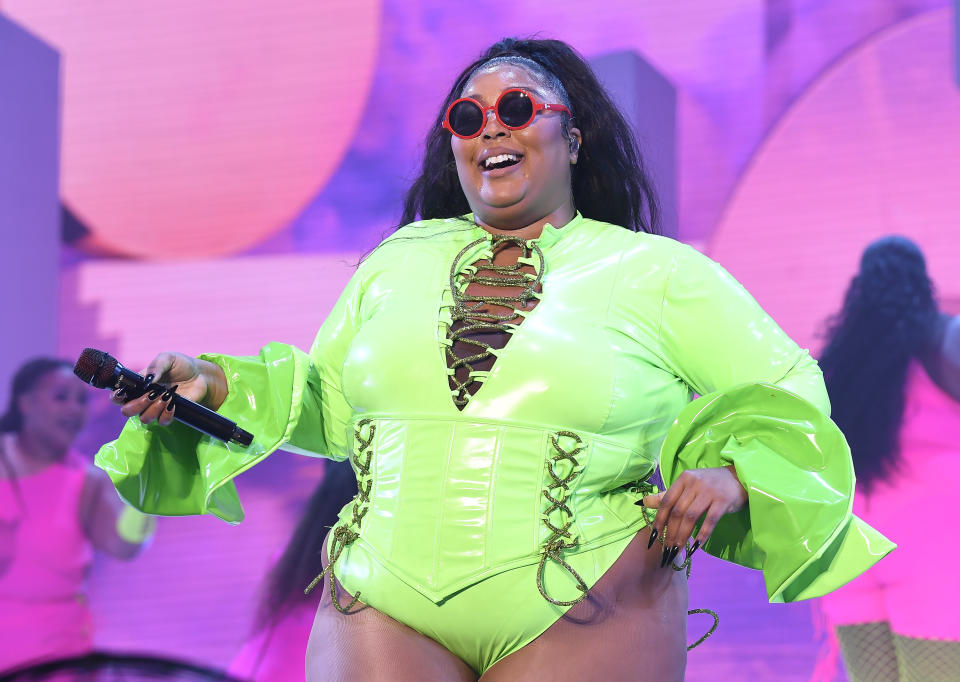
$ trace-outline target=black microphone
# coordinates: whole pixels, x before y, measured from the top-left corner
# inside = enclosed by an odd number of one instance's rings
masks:
[[[131,399],[139,397],[152,388],[157,389],[158,384],[149,385],[143,376],[126,368],[113,357],[105,352],[90,348],[85,348],[74,366],[74,373],[83,381],[97,388],[116,390],[123,387]],[[209,409],[178,394],[174,393],[169,401],[175,405],[174,419],[204,433],[221,440],[234,442],[248,447],[253,441],[253,435],[238,427],[236,423]]]

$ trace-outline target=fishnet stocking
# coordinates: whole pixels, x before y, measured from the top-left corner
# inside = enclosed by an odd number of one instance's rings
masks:
[[[945,641],[907,637],[894,634],[886,621],[865,624],[837,627],[837,634],[843,654],[845,666],[850,682],[960,682],[960,641]]]
[[[946,641],[906,637],[894,634],[893,639],[900,668],[900,682],[960,682],[960,641]]]
[[[893,636],[888,623],[884,622],[870,623],[837,627],[837,635],[840,643],[846,670],[850,682],[900,682],[899,669]]]

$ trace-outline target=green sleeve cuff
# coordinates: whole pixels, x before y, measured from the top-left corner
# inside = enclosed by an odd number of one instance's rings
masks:
[[[703,549],[716,557],[763,571],[770,602],[793,601],[821,596],[858,576],[895,548],[894,544],[851,513],[855,481],[848,445],[838,427],[817,407],[793,393],[772,384],[749,384],[703,396],[684,407],[669,431],[661,450],[661,471],[667,487],[685,470],[733,465],[749,497],[745,509],[722,518]]]
[[[214,439],[177,422],[167,427],[144,425],[136,417],[128,420],[118,439],[104,445],[96,455],[95,464],[107,472],[122,498],[133,507],[149,514],[174,516],[210,513],[233,524],[242,521],[244,514],[233,479],[279,448],[288,438],[300,415],[310,361],[306,354],[291,346],[273,343],[265,346],[257,356],[243,357],[204,355],[200,357],[220,365],[224,370],[228,384],[228,395],[219,412],[253,434],[254,442],[247,447]]]

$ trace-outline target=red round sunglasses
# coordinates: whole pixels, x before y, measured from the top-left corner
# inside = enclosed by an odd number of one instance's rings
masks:
[[[510,88],[501,94],[494,105],[485,107],[475,99],[468,97],[458,99],[451,103],[446,112],[442,127],[461,139],[471,139],[480,135],[486,126],[487,112],[493,110],[499,123],[506,128],[512,130],[520,130],[530,125],[541,110],[561,111],[571,115],[570,109],[560,104],[547,104],[539,102],[531,93],[518,88]]]

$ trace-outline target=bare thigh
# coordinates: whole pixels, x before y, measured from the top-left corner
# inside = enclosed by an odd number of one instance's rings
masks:
[[[686,662],[686,628],[688,593],[685,575],[668,567],[661,569],[662,548],[658,542],[647,551],[648,531],[640,531],[614,564],[591,589],[587,599],[576,605],[534,641],[498,662],[483,675],[482,680],[519,682],[549,678],[556,682],[590,679],[617,680],[654,680],[658,682],[683,681]]]
[[[397,682],[430,680],[440,682],[476,682],[477,677],[463,661],[435,641],[371,607],[358,603],[346,614],[340,613],[333,605],[330,594],[329,575],[315,588],[324,590],[311,631],[306,654],[306,682],[373,682],[384,681]],[[338,600],[342,606],[348,605],[352,598],[338,583]],[[324,562],[326,566],[327,556],[324,544]]]

